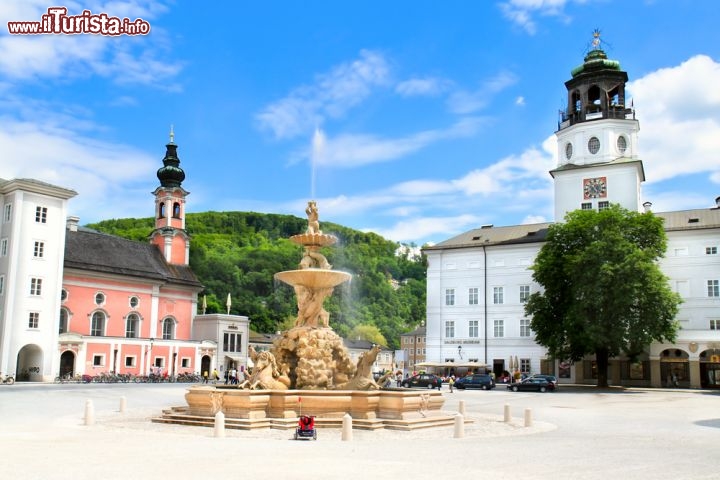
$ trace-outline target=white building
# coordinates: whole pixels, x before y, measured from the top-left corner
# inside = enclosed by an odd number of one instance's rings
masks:
[[[75,191],[28,179],[0,180],[0,199],[3,206],[0,228],[0,372],[21,375],[27,379],[41,380],[46,373],[58,370],[59,356],[48,353],[48,346],[56,344],[59,318],[57,313],[60,309],[60,294],[63,268],[68,200],[76,195]]]
[[[498,227],[486,225],[424,249],[428,259],[427,284],[427,360],[433,362],[457,361],[460,350],[466,359],[482,362],[498,376],[511,371],[557,374],[562,382],[591,382],[596,375],[593,357],[572,364],[548,357],[545,348],[535,343],[529,320],[524,314],[524,304],[529,295],[539,289],[529,270],[544,241],[549,223]],[[555,189],[555,219],[562,220],[567,212],[579,209],[603,209],[614,203],[636,212],[652,206],[641,201],[641,184],[645,180],[643,164],[638,155],[637,140],[639,125],[634,112],[625,102],[625,84],[628,78],[617,61],[609,60],[603,51],[596,47],[587,54],[582,65],[572,70],[572,78],[565,83],[568,93],[568,104],[557,133],[559,165],[551,173]],[[720,387],[720,196],[713,208],[655,214],[664,219],[669,248],[660,266],[683,299],[677,318],[682,328],[675,344],[652,344],[647,352],[634,363],[623,357],[611,359],[608,382],[617,385],[662,386],[674,374],[682,387]]]

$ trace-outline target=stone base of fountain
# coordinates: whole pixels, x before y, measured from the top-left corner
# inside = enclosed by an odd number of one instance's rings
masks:
[[[316,417],[316,425],[321,428],[341,428],[344,414],[349,413],[353,420],[353,428],[370,430],[379,429],[404,430],[453,425],[455,416],[441,412],[444,401],[441,392],[403,389],[387,389],[370,391],[338,390],[247,390],[218,386],[192,386],[186,394],[187,406],[174,407],[164,411],[161,417],[153,418],[152,422],[204,426],[213,426],[215,414],[222,411],[225,416],[225,427],[248,430],[262,428],[295,429],[299,415],[311,415]]]

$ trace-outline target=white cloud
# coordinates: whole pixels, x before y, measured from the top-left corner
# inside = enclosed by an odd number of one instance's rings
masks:
[[[152,179],[157,166],[157,158],[126,145],[98,141],[74,131],[56,126],[51,122],[44,124],[1,118],[0,123],[0,169],[3,173],[3,178],[32,178],[75,190],[79,195],[70,201],[70,212],[85,221],[125,217],[133,214],[148,216],[148,184],[138,184],[138,179]]]
[[[632,94],[637,117],[641,126],[639,137],[641,157],[645,160],[644,164],[648,183],[656,182],[683,175],[701,172],[716,173],[720,170],[720,158],[717,154],[720,149],[720,92],[717,87],[720,83],[720,64],[705,55],[698,55],[674,67],[660,69],[629,83],[627,87]]]
[[[271,131],[276,138],[291,138],[305,134],[322,124],[325,119],[342,117],[348,110],[357,105],[370,95],[374,88],[389,84],[389,65],[381,53],[362,49],[358,59],[336,66],[330,72],[318,75],[314,83],[296,88],[289,95],[266,106],[256,117],[261,129]]]
[[[433,143],[454,138],[470,137],[478,131],[484,122],[483,118],[473,117],[467,117],[459,120],[448,128],[422,131],[401,138],[380,138],[374,135],[348,134],[343,134],[336,137],[324,137],[321,154],[315,156],[315,164],[331,168],[352,168],[369,164],[393,160],[411,154],[424,148]],[[304,153],[299,156],[308,157],[310,153]]]
[[[526,102],[525,103],[525,98],[522,96],[518,96],[515,101],[515,104],[519,106],[524,106]]]
[[[168,83],[183,68],[179,62],[168,62],[157,50],[164,50],[164,32],[160,29],[152,29],[152,35],[140,39],[129,37],[114,38],[88,34],[76,35],[0,35],[0,77],[12,82],[34,79],[86,77],[92,75],[99,75],[118,83],[147,84],[165,88],[178,88]],[[122,18],[127,17],[131,19],[141,18],[148,20],[168,10],[161,2],[146,0],[133,1],[89,2],[82,4],[75,2],[65,2],[69,15],[80,14],[85,8],[94,13],[104,13]],[[41,1],[5,0],[0,5],[0,21],[4,26],[9,21],[40,21],[50,4]]]
[[[506,18],[526,31],[529,35],[534,35],[537,30],[537,25],[535,19],[535,15],[559,17],[563,21],[568,22],[569,18],[564,12],[564,7],[573,0],[507,0],[499,4],[500,9],[502,13]],[[587,0],[574,0],[577,3],[585,3]]]
[[[429,77],[425,77],[423,78],[414,78],[398,83],[395,88],[395,91],[402,96],[406,97],[417,96],[433,96],[438,95],[446,91],[452,86],[452,82],[445,79]]]
[[[502,72],[482,84],[477,90],[471,91],[459,90],[454,92],[448,99],[448,107],[453,113],[460,114],[468,114],[485,108],[496,94],[517,82],[517,77],[513,74],[509,72]]]
[[[403,221],[397,222],[391,229],[376,228],[366,229],[375,232],[384,237],[400,242],[404,242],[417,241],[417,239],[427,238],[439,235],[450,237],[480,224],[480,217],[469,214],[464,214],[452,217],[431,217],[417,218],[407,221]]]

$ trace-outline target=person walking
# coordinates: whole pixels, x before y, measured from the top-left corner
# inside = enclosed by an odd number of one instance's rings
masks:
[[[203,372],[203,384],[207,384],[208,382],[208,372],[209,371],[205,370]]]
[[[219,373],[216,367],[214,370],[213,368],[213,378],[215,385],[218,381],[219,379]]]
[[[454,376],[450,376],[448,382],[449,387],[449,391],[452,393],[455,391],[453,390],[454,384]]]
[[[439,391],[441,390],[443,379],[442,381],[442,377],[438,376],[437,379],[437,387]]]

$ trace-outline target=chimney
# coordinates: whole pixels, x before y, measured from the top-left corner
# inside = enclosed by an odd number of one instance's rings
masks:
[[[66,223],[68,232],[69,231],[75,232],[78,230],[79,218],[80,217],[74,216],[71,216],[67,217],[67,223]]]
[[[643,203],[644,211],[646,213],[651,212],[652,203],[648,201],[647,201]]]

